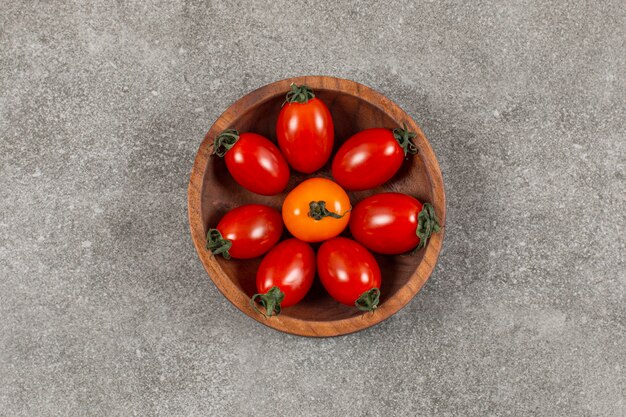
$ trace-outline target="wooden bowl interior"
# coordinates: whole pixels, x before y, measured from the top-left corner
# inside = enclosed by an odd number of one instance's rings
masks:
[[[223,159],[211,156],[203,177],[201,211],[205,230],[216,225],[222,216],[230,210],[243,204],[256,203],[268,205],[280,211],[282,202],[289,191],[305,179],[316,176],[331,178],[330,162],[320,171],[312,175],[305,175],[292,171],[290,181],[285,193],[269,197],[257,195],[246,190],[235,182],[228,172]],[[384,110],[354,95],[330,90],[316,90],[316,96],[325,102],[331,111],[335,127],[335,150],[349,137],[361,130],[374,127],[398,128],[402,122],[393,120]],[[409,194],[423,201],[432,201],[430,181],[420,158],[410,156],[412,161],[404,164],[400,172],[389,182],[375,189],[359,192],[348,192],[353,206],[363,198],[377,193],[395,191]],[[301,303],[283,310],[282,315],[302,320],[331,321],[353,317],[361,314],[357,309],[340,304],[327,295],[317,278],[313,288]],[[254,132],[263,135],[276,143],[275,126],[284,96],[284,91],[274,96],[259,102],[233,120],[227,128],[234,128],[242,132]],[[414,255],[386,256],[376,256],[382,272],[381,304],[407,283],[422,259],[424,250]],[[218,256],[219,266],[239,289],[249,297],[256,292],[255,283],[256,274],[261,258],[250,260],[225,260]],[[285,229],[284,237],[290,237]],[[350,236],[347,229],[343,235]]]

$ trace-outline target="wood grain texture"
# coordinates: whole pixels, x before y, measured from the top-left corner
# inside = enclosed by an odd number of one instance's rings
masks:
[[[189,221],[194,245],[207,272],[222,294],[247,315],[272,328],[297,335],[319,337],[343,335],[365,329],[391,316],[403,307],[417,294],[432,272],[442,246],[446,216],[444,187],[439,165],[430,145],[418,125],[392,101],[370,88],[352,81],[325,76],[310,76],[283,80],[261,87],[235,102],[217,119],[206,135],[198,151],[191,174],[188,190]],[[412,256],[377,256],[383,275],[380,307],[373,313],[363,314],[356,309],[337,303],[325,293],[317,277],[313,288],[300,304],[283,310],[280,316],[267,319],[255,312],[249,305],[249,298],[255,291],[256,271],[261,259],[227,261],[220,257],[214,258],[205,248],[206,232],[229,210],[243,204],[256,203],[265,204],[279,209],[287,193],[304,179],[317,176],[330,178],[330,162],[320,171],[310,176],[293,172],[285,194],[268,197],[254,194],[237,185],[226,169],[223,159],[210,156],[210,147],[216,135],[228,128],[259,133],[276,142],[275,125],[282,102],[291,82],[309,85],[318,97],[326,103],[332,113],[335,126],[335,150],[354,133],[367,128],[376,127],[397,128],[404,123],[418,135],[414,140],[419,153],[410,159],[392,180],[380,187],[371,190],[349,193],[353,205],[363,198],[380,192],[393,191],[409,194],[424,202],[431,202],[443,227],[441,232],[433,235],[425,249]]]

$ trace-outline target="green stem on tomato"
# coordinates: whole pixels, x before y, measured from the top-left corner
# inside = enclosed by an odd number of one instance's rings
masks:
[[[337,219],[340,219],[346,215],[351,210],[347,210],[344,214],[340,215],[336,213],[329,211],[326,207],[326,201],[311,201],[309,204],[309,209],[308,216],[316,220],[320,220],[325,217],[329,217]]]
[[[279,315],[281,311],[281,303],[286,295],[276,286],[274,286],[264,294],[254,294],[250,300],[250,304],[253,309],[267,318],[271,317],[273,315]],[[265,313],[258,308],[256,304],[257,302],[262,305],[265,310]]]
[[[403,123],[403,129],[394,129],[393,132],[394,137],[404,152],[405,156],[408,154],[416,154],[418,150],[412,141],[412,139],[416,137],[416,133],[410,132],[407,128],[406,123]]]
[[[232,245],[232,241],[227,239],[223,238],[222,234],[216,229],[209,229],[207,233],[207,238],[206,249],[211,250],[213,257],[220,254],[227,260],[231,258],[229,251]]]
[[[239,139],[239,132],[234,129],[227,129],[220,134],[216,137],[213,143],[213,149],[212,153],[220,157],[224,157],[227,152],[232,148]]]
[[[380,290],[377,288],[373,288],[361,294],[361,295],[355,302],[355,306],[360,310],[366,312],[370,312],[375,310],[378,306],[380,299]]]
[[[432,233],[439,232],[441,228],[433,207],[430,203],[425,203],[418,216],[418,226],[416,230],[416,234],[421,239],[415,250],[419,250],[425,247]]]
[[[286,98],[283,104],[283,106],[288,103],[297,103],[304,104],[315,97],[314,93],[308,86],[304,85],[299,86],[292,82],[290,86],[291,90],[286,94]]]

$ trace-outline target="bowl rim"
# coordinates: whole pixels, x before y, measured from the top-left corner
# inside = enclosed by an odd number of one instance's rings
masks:
[[[344,335],[366,329],[387,319],[404,307],[417,295],[434,270],[443,243],[446,215],[446,202],[443,180],[439,164],[430,144],[421,129],[405,111],[385,96],[369,87],[351,80],[327,76],[302,76],[281,80],[265,85],[243,96],[228,107],[217,119],[206,134],[198,149],[190,175],[188,190],[188,219],[193,242],[197,253],[207,273],[220,292],[239,310],[248,316],[270,328],[295,335],[313,337],[327,337]],[[291,83],[305,84],[314,90],[329,90],[360,97],[365,95],[368,102],[386,114],[393,120],[405,122],[409,130],[416,132],[415,143],[419,151],[415,156],[421,159],[431,187],[432,203],[441,224],[441,231],[430,238],[421,261],[405,285],[378,307],[374,313],[365,313],[352,317],[329,321],[307,320],[281,315],[269,318],[263,317],[250,307],[248,296],[238,288],[223,270],[217,261],[205,248],[206,244],[201,210],[204,173],[208,167],[210,155],[209,146],[216,134],[228,128],[237,115],[248,110],[251,103],[269,100],[277,96],[277,92],[287,92]]]

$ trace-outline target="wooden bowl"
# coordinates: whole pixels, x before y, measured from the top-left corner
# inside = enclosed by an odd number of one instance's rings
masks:
[[[325,76],[311,76],[283,80],[267,85],[252,92],[232,104],[216,121],[205,136],[196,156],[188,189],[188,205],[191,233],[198,254],[207,272],[222,294],[244,313],[267,326],[292,334],[319,337],[343,335],[365,329],[386,319],[401,309],[417,294],[432,272],[442,246],[443,231],[432,235],[426,248],[413,255],[387,256],[376,256],[383,274],[380,306],[374,313],[363,313],[354,308],[340,304],[327,295],[317,279],[311,290],[302,302],[286,309],[278,316],[265,318],[249,307],[249,298],[256,292],[255,283],[256,272],[261,259],[247,260],[225,260],[221,256],[213,257],[205,247],[207,229],[216,225],[220,218],[230,210],[243,204],[258,203],[271,206],[279,210],[287,193],[304,179],[315,176],[330,177],[330,162],[320,171],[311,175],[304,175],[293,171],[285,193],[269,197],[257,195],[242,188],[231,177],[222,158],[212,157],[210,147],[216,135],[228,128],[258,133],[276,142],[275,127],[278,114],[291,83],[308,85],[329,108],[335,124],[335,151],[347,138],[361,130],[374,127],[398,128],[404,123],[418,136],[414,139],[419,154],[410,157],[392,180],[380,187],[366,191],[349,193],[353,206],[363,198],[377,193],[390,191],[406,193],[433,205],[443,227],[446,215],[443,182],[438,162],[424,134],[415,122],[393,102],[374,90],[352,81]]]

